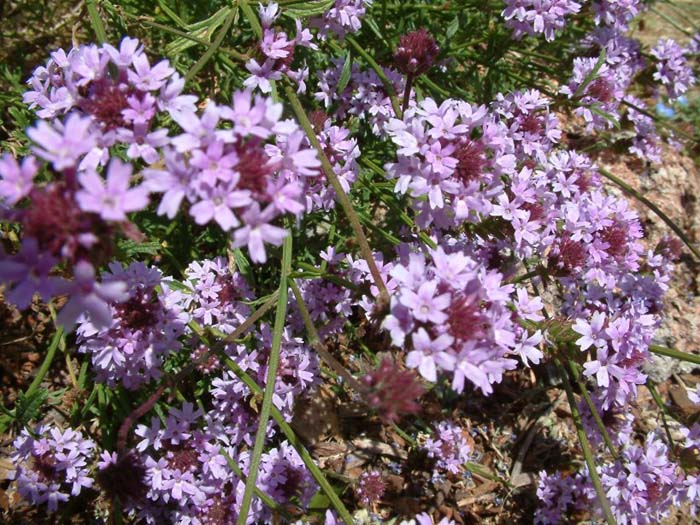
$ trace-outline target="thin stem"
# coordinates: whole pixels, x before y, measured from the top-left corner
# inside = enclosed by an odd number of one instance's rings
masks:
[[[693,36],[692,32],[691,32],[686,29],[682,27],[674,20],[669,16],[652,6],[650,6],[649,10],[673,26],[677,30],[687,36],[692,38]]]
[[[589,394],[585,384],[582,379],[576,364],[570,359],[567,361],[573,376],[576,381],[590,411],[598,427],[604,442],[614,458],[616,459],[619,457],[619,453],[614,445],[598,411],[598,410]]]
[[[233,342],[246,332],[246,331],[269,311],[278,301],[280,289],[278,288],[263,305],[252,314],[237,328],[230,334],[220,339],[221,342]]]
[[[25,398],[29,398],[38,390],[48,371],[53,361],[64,333],[63,327],[59,325],[52,339],[46,355],[36,375],[25,393]]]
[[[140,15],[134,15],[122,9],[118,6],[112,6],[119,15],[133,20],[141,24],[161,30],[167,33],[172,34],[206,47],[210,46],[210,42],[204,39],[192,35],[184,31],[179,30],[160,23],[156,22],[148,17]],[[239,52],[225,47],[220,47],[218,51],[229,55],[235,59],[241,61],[245,61],[249,59],[248,55]],[[232,62],[228,61],[228,66],[235,67]]]
[[[481,477],[485,479],[502,485],[509,488],[512,488],[512,485],[509,481],[502,478],[491,472],[482,465],[472,462],[468,462],[463,465],[466,469],[466,470],[475,475]]]
[[[304,323],[309,339],[309,343],[325,363],[339,375],[351,387],[357,392],[362,394],[367,392],[367,388],[362,385],[345,367],[328,352],[321,340],[311,318],[300,291],[295,281],[290,278],[289,283],[294,295]]]
[[[306,113],[302,106],[300,101],[293,89],[288,84],[285,88],[285,92],[294,112],[308,139],[317,152],[322,165],[323,171],[334,190],[337,198],[348,219],[357,239],[363,257],[366,261],[374,282],[380,293],[380,303],[385,306],[389,301],[389,295],[382,277],[376,264],[373,254],[356,213],[348,196],[343,189],[323,148],[319,142]]]
[[[410,95],[414,79],[414,75],[409,73],[406,77],[405,89],[404,90],[402,106],[402,114],[407,110],[410,98]]]
[[[658,345],[649,345],[649,351],[655,354],[673,358],[675,359],[693,363],[700,364],[700,356],[695,354],[688,353]]]
[[[565,390],[572,414],[578,437],[588,469],[591,480],[595,490],[606,521],[610,525],[616,525],[616,521],[613,515],[598,473],[596,467],[594,455],[584,429],[580,413],[579,413],[574,394],[567,373],[559,359],[555,358],[554,362],[559,372]]]
[[[644,204],[666,223],[686,245],[690,250],[698,261],[700,261],[700,252],[691,242],[684,232],[663,212],[652,202],[635,189],[605,169],[599,167],[599,173],[613,182],[629,194]]]
[[[288,287],[288,277],[291,268],[292,248],[292,238],[291,234],[284,239],[281,272],[279,288],[279,298],[276,311],[272,339],[272,346],[270,351],[266,381],[266,387],[264,391],[262,405],[258,420],[258,427],[251,457],[249,473],[237,522],[240,525],[245,525],[247,521],[267,432],[267,425],[270,415],[280,357],[282,334],[286,322]]]
[[[678,127],[670,123],[667,119],[663,119],[651,112],[627,100],[623,100],[622,103],[626,106],[631,108],[645,116],[651,119],[655,122],[667,128],[673,132],[687,139],[696,143],[700,143],[700,138],[687,133]]]
[[[675,446],[666,417],[668,411],[664,404],[662,399],[655,387],[654,383],[649,379],[647,379],[646,386],[655,402],[660,410],[662,421],[668,441],[670,449],[675,452]]]

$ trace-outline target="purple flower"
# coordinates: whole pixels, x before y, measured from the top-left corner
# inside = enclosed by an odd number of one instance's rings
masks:
[[[656,68],[654,75],[654,79],[659,81],[666,87],[669,98],[673,100],[686,93],[691,86],[695,84],[696,78],[692,69],[689,64],[686,56],[687,50],[683,48],[671,39],[661,39],[651,51],[651,54],[657,59]]]
[[[600,336],[605,334],[603,329],[606,318],[605,314],[598,312],[594,312],[590,322],[583,319],[576,320],[572,329],[582,336],[575,343],[584,351],[593,345],[597,348],[602,348],[606,346],[607,342],[605,338]]]
[[[20,165],[12,155],[5,153],[0,160],[0,206],[8,205],[13,206],[19,201],[28,195],[33,187],[33,180],[38,170],[38,165],[36,159],[31,156],[25,158]]]
[[[514,30],[513,37],[519,39],[526,34],[533,36],[537,34],[544,34],[547,41],[553,41],[556,36],[556,32],[564,28],[566,21],[566,16],[580,12],[581,4],[571,0],[506,0],[506,7],[501,14],[506,21],[506,25]]]
[[[455,474],[459,473],[465,463],[469,460],[471,453],[471,449],[464,435],[464,430],[452,421],[443,421],[436,425],[434,436],[428,439],[425,444],[424,449],[428,452],[428,456],[436,460],[436,469],[434,476],[438,474],[438,470],[443,470]]]
[[[436,372],[438,363],[441,369],[452,370],[455,365],[455,357],[446,351],[452,344],[454,339],[447,334],[443,334],[434,340],[431,340],[428,334],[423,328],[419,328],[413,335],[412,340],[414,350],[408,353],[406,360],[406,365],[410,368],[417,368],[422,376],[427,380],[433,382],[437,382],[437,376]]]
[[[128,79],[138,88],[145,91],[156,90],[160,89],[165,83],[166,79],[173,74],[175,70],[170,65],[166,59],[151,67],[147,57],[144,53],[134,55],[132,60],[133,70],[128,70]]]
[[[227,185],[219,185],[208,191],[201,192],[202,196],[200,200],[190,208],[190,213],[198,224],[205,224],[209,222],[213,219],[225,232],[241,224],[232,211],[232,208],[237,208],[251,204],[251,198],[249,190],[231,190],[236,187],[237,177]]]
[[[131,65],[135,56],[143,53],[143,48],[140,44],[139,40],[135,38],[124,37],[121,42],[118,50],[109,44],[104,44],[104,49],[109,55],[111,59],[117,66],[126,67]]]
[[[128,299],[125,283],[117,281],[100,284],[95,281],[95,271],[92,265],[85,261],[79,261],[74,268],[74,280],[62,287],[61,292],[70,294],[69,299],[58,314],[57,321],[68,333],[82,314],[88,314],[91,324],[97,328],[107,328],[112,324],[113,320],[110,303],[123,301]]]
[[[443,311],[450,305],[450,294],[444,294],[435,296],[437,288],[437,281],[427,281],[420,285],[416,293],[409,289],[404,290],[399,299],[400,303],[410,309],[413,315],[417,320],[425,322],[442,323],[448,319],[448,315]]]
[[[412,31],[400,37],[399,42],[394,58],[399,70],[403,72],[405,75],[418,76],[428,71],[433,64],[440,50],[434,39],[424,27],[416,31]]]
[[[275,212],[274,207],[269,206],[261,212],[258,204],[254,202],[242,217],[244,221],[244,226],[234,232],[233,246],[236,247],[247,245],[251,256],[251,260],[255,262],[264,263],[267,259],[264,244],[266,242],[277,246],[281,245],[288,232],[284,229],[268,224],[273,217]]]
[[[16,256],[6,257],[0,249],[0,273],[4,282],[15,282],[13,286],[6,291],[6,299],[14,304],[20,309],[25,309],[30,303],[35,293],[39,293],[42,300],[48,303],[55,293],[57,286],[63,281],[59,278],[49,276],[50,272],[59,261],[48,253],[40,251],[37,240],[31,237],[23,240],[20,252]]]
[[[90,129],[91,125],[91,119],[82,117],[75,113],[68,116],[63,124],[57,121],[52,125],[44,121],[39,121],[34,127],[27,130],[27,135],[38,145],[31,148],[36,155],[52,163],[55,169],[61,171],[67,168],[75,167],[82,156],[90,151],[96,144],[96,137]]]
[[[76,193],[76,200],[83,211],[98,213],[105,221],[123,221],[127,219],[126,213],[142,210],[148,205],[148,190],[143,186],[138,186],[134,188],[129,188],[132,165],[123,163],[116,158],[111,161],[107,170],[107,178],[106,182],[96,173],[92,171],[80,173],[78,177],[83,189]]]
[[[95,447],[94,441],[84,437],[82,433],[69,429],[62,431],[55,427],[40,426],[31,433],[24,428],[13,444],[15,449],[12,458],[14,472],[10,474],[17,484],[18,491],[21,497],[36,505],[46,504],[49,512],[57,511],[60,503],[68,501],[70,496],[78,496],[84,488],[91,488],[94,482],[90,475],[88,460],[92,459]]]

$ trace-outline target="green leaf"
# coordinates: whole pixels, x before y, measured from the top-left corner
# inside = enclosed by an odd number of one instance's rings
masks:
[[[252,266],[248,259],[240,248],[236,248],[233,250],[235,265],[237,270],[244,278],[250,285],[254,284],[254,276],[252,270]]]
[[[303,2],[283,7],[283,14],[295,18],[314,16],[323,14],[327,11],[335,4],[335,0],[311,0]]]
[[[352,54],[349,49],[346,54],[345,60],[338,83],[336,91],[339,95],[343,93],[349,82],[351,76],[352,68]]]
[[[207,19],[191,24],[187,26],[187,34],[193,38],[210,42],[215,32],[224,22],[231,11],[232,7],[224,7]],[[191,47],[197,45],[197,42],[184,37],[179,37],[174,40],[165,46],[165,54],[170,56],[179,54]]]
[[[449,24],[446,29],[446,35],[448,39],[451,39],[458,31],[460,26],[459,21],[459,17],[455,16],[451,22]]]
[[[128,258],[137,255],[157,255],[161,248],[161,243],[153,241],[143,242],[136,242],[130,239],[123,239],[118,241],[117,245],[119,250],[121,250]]]
[[[38,389],[33,392],[28,394],[20,393],[15,410],[15,419],[20,425],[24,426],[39,416],[41,407],[47,400],[49,395],[47,390],[43,389]]]
[[[192,289],[190,287],[183,283],[174,279],[168,279],[163,281],[168,287],[174,290],[188,293],[192,293]]]

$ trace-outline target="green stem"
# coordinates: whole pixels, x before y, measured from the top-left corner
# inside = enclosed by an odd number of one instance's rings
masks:
[[[266,387],[264,391],[262,405],[258,420],[258,427],[251,457],[249,473],[237,522],[240,525],[246,524],[251,504],[267,431],[267,425],[270,415],[280,356],[282,333],[286,322],[288,287],[288,275],[291,269],[292,247],[292,238],[291,234],[284,239],[281,274],[279,288],[279,298],[276,311],[272,339],[272,345],[268,361],[268,367],[266,381]]]
[[[646,386],[652,396],[660,411],[661,415],[662,421],[671,451],[675,451],[675,444],[670,431],[666,417],[667,413],[667,409],[663,403],[661,397],[655,387],[654,383],[649,379],[647,379]]]
[[[590,411],[598,427],[604,442],[614,458],[616,459],[619,457],[619,453],[614,445],[598,411],[598,410],[589,394],[585,384],[582,379],[576,364],[572,360],[568,359],[568,364],[573,376],[576,381]]]
[[[692,354],[673,349],[666,347],[658,345],[649,345],[649,351],[655,354],[673,358],[675,359],[693,363],[696,364],[700,364],[700,355]]]
[[[25,397],[30,397],[38,390],[48,371],[59,347],[60,342],[64,334],[63,328],[59,325],[53,337],[44,360],[41,365],[36,375],[25,393]]]
[[[662,118],[655,114],[637,105],[626,100],[621,101],[626,106],[631,108],[645,116],[651,119],[656,123],[689,140],[696,143],[700,143],[700,138],[687,133],[678,127],[670,123],[668,119]]]
[[[468,462],[463,465],[469,472],[476,475],[509,488],[512,488],[512,485],[509,481],[502,478],[491,472],[483,466],[477,463],[472,462]]]
[[[407,110],[409,103],[411,90],[413,85],[414,77],[411,73],[406,76],[405,87],[403,96],[402,109],[402,115]]]
[[[285,420],[283,416],[276,407],[271,406],[271,415],[291,445],[296,449],[305,465],[309,470],[311,474],[329,499],[333,507],[346,525],[354,525],[354,520],[341,500],[322,472],[291,427]],[[254,395],[262,395],[262,390],[256,382],[232,360],[224,354],[221,355],[225,363],[248,387]]]
[[[306,113],[298,97],[293,89],[288,84],[285,88],[285,93],[300,124],[304,130],[310,143],[316,150],[322,165],[323,171],[335,191],[337,199],[348,219],[357,239],[361,253],[366,262],[375,284],[380,292],[380,304],[388,304],[389,295],[382,277],[376,264],[373,254],[356,213],[348,196],[343,189],[323,148],[319,142]]]
[[[206,64],[217,51],[221,45],[234,20],[238,15],[238,10],[233,7],[225,19],[222,27],[217,34],[213,42],[210,44],[205,52],[189,70],[185,76],[185,80],[188,81],[196,75]]]
[[[279,294],[281,293],[279,287],[262,306],[261,306],[230,334],[222,338],[220,338],[222,342],[233,342],[246,332],[249,328],[265,315],[265,313],[278,303]]]
[[[120,16],[124,16],[144,25],[159,29],[167,33],[187,39],[200,45],[208,47],[211,43],[204,39],[191,35],[188,33],[154,21],[147,17],[135,15],[122,10],[117,10]],[[245,61],[249,59],[247,55],[228,48],[220,47],[218,50],[229,55],[239,61]],[[232,67],[236,65],[229,61],[228,65]]]
[[[363,57],[370,67],[376,73],[382,84],[387,94],[390,98],[393,109],[397,118],[402,119],[402,114],[401,107],[395,90],[393,85],[385,73],[383,69],[365,49],[350,35],[346,35],[345,39],[357,52],[361,56]]]
[[[613,515],[598,473],[596,467],[593,451],[592,451],[584,429],[580,413],[579,413],[574,394],[569,381],[568,374],[559,360],[555,357],[554,362],[558,370],[564,386],[579,440],[588,469],[590,478],[595,490],[606,521],[610,525],[616,525],[616,521]]]
[[[689,30],[683,28],[674,20],[670,17],[664,13],[656,9],[655,7],[651,6],[650,11],[658,16],[673,26],[677,30],[687,36],[692,38],[693,36],[692,32],[688,31]]]
[[[599,172],[605,177],[612,181],[626,192],[644,204],[656,214],[661,220],[667,224],[686,245],[690,250],[698,261],[700,261],[700,252],[691,242],[684,232],[663,212],[652,202],[635,189],[605,169],[599,167]]]

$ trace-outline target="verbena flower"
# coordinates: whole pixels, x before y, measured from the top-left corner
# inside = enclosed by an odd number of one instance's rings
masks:
[[[508,27],[513,29],[513,37],[519,39],[526,34],[533,36],[543,33],[547,41],[553,41],[556,37],[556,33],[565,27],[567,16],[578,13],[581,8],[581,4],[571,0],[506,0],[506,6],[502,13]]]
[[[434,431],[434,435],[427,440],[423,448],[427,451],[429,457],[436,460],[435,469],[435,475],[440,471],[446,471],[452,474],[456,474],[460,472],[464,464],[469,460],[472,450],[464,436],[462,427],[450,421],[443,421],[436,425]]]
[[[54,512],[73,496],[78,496],[82,490],[93,486],[94,481],[90,474],[91,462],[95,447],[95,443],[80,432],[69,429],[62,431],[58,427],[40,426],[31,433],[24,428],[14,442],[13,464],[14,470],[12,476],[16,483],[20,496],[35,505],[46,505],[48,512]]]
[[[687,60],[687,50],[683,48],[672,39],[660,39],[656,45],[652,48],[651,53],[657,60],[656,65],[656,70],[654,74],[654,79],[659,81],[666,89],[667,94],[670,100],[675,100],[688,91],[688,89],[696,83],[696,78],[694,73]]]

